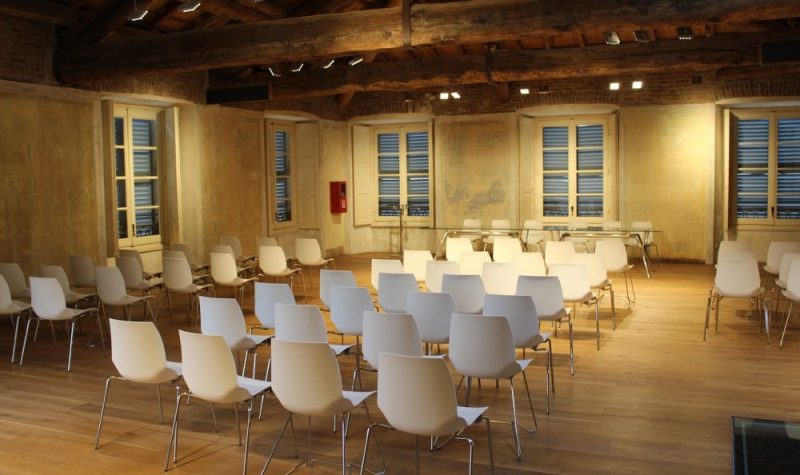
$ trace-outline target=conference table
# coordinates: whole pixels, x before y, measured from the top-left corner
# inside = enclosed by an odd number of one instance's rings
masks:
[[[522,246],[526,249],[531,236],[545,234],[554,240],[562,241],[570,237],[577,237],[591,239],[623,239],[627,243],[634,242],[642,254],[642,261],[647,277],[651,279],[652,261],[647,251],[646,243],[652,242],[650,237],[661,231],[641,229],[604,229],[600,227],[589,227],[573,228],[563,225],[553,225],[535,229],[527,228],[493,229],[433,228],[444,230],[445,232],[437,248],[434,259],[438,259],[445,248],[446,242],[449,237],[459,237],[468,236],[474,239],[480,238],[484,240],[489,237],[509,236],[518,238]],[[531,244],[539,244],[543,239]]]

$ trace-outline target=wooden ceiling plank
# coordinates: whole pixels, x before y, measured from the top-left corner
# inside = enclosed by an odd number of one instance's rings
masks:
[[[260,11],[235,2],[230,0],[204,0],[202,6],[205,11],[218,15],[222,15],[240,20],[244,22],[256,22],[269,19],[270,17]]]
[[[41,0],[0,0],[0,14],[39,21],[66,26],[73,26],[79,24],[88,14],[79,10],[67,7]]]
[[[173,33],[154,40],[118,42],[113,46],[95,45],[69,50],[59,61],[62,77],[75,81],[115,77],[133,74],[163,73],[290,61],[302,61],[402,48],[402,10],[396,6],[353,12],[232,25],[212,30]],[[570,2],[553,3],[546,0],[473,0],[468,2],[413,4],[411,12],[411,46],[415,48],[447,44],[480,43],[562,34],[566,31],[585,31],[589,29],[620,30],[700,22],[706,23],[793,17],[797,11],[797,0],[696,0],[689,5],[671,0],[653,0],[646,3],[634,0],[611,3],[598,0],[587,0],[593,15],[576,16]],[[205,0],[219,5],[224,0]]]
[[[79,47],[96,43],[104,39],[117,28],[122,26],[126,22],[129,15],[134,11],[135,5],[139,8],[150,8],[151,4],[160,3],[159,0],[142,0],[135,2],[128,0],[112,0],[104,7],[95,11],[83,20],[79,25],[65,33],[63,37],[63,45],[67,48]]]

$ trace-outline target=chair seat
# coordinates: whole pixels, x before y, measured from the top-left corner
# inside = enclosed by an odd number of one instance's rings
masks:
[[[256,280],[256,278],[244,278],[238,277],[232,281],[224,282],[214,282],[218,285],[227,286],[231,286],[235,287],[242,286],[248,283],[252,282]]]
[[[720,297],[733,298],[751,298],[756,297],[763,293],[763,289],[759,287],[748,293],[744,293],[738,294],[722,292],[719,288],[715,286],[714,289],[714,293]]]
[[[333,258],[330,258],[326,259],[320,259],[316,261],[310,262],[304,262],[301,264],[308,266],[322,266],[327,264],[332,261],[333,261]]]
[[[95,310],[94,308],[84,309],[79,309],[65,308],[57,314],[52,316],[46,316],[38,315],[40,319],[49,320],[68,320],[87,314],[91,311]]]
[[[352,405],[354,407],[361,405],[366,399],[376,393],[376,391],[342,391],[343,397],[349,401]]]
[[[148,291],[162,286],[163,282],[159,279],[154,282],[149,282],[147,278],[141,281],[127,286],[127,290],[140,291]]]
[[[521,347],[530,348],[534,348],[539,345],[549,340],[551,332],[546,332],[544,333],[540,333],[535,335],[528,341],[523,345],[519,346]]]
[[[271,339],[274,335],[245,335],[242,339],[235,343],[231,348],[232,351],[251,350],[264,343]]]
[[[292,269],[288,268],[284,268],[283,270],[273,273],[268,273],[265,275],[276,277],[285,277],[295,273],[298,273],[302,270],[298,268]]]
[[[240,388],[247,392],[249,396],[234,402],[236,402],[249,399],[270,389],[272,384],[271,382],[241,376],[237,376],[237,383]]]
[[[618,268],[612,269],[607,269],[607,272],[610,273],[619,274],[623,274],[631,270],[634,266],[633,264],[626,264]]]
[[[347,351],[355,345],[342,345],[330,344],[331,349],[332,349],[337,356],[338,356]]]
[[[75,304],[83,300],[92,299],[97,298],[97,293],[83,293],[72,290],[69,290],[65,295],[66,304],[71,305]]]
[[[575,303],[585,303],[595,298],[596,298],[595,294],[591,291],[581,296],[574,297],[566,296],[565,294],[564,298],[566,302]]]
[[[183,293],[193,294],[205,289],[213,287],[212,284],[205,284],[201,285],[195,284],[191,284],[183,289],[167,289],[174,292]]]
[[[145,296],[137,296],[125,295],[114,301],[105,302],[103,303],[107,305],[118,306],[122,306],[131,305],[145,301],[151,297]]]
[[[10,304],[3,308],[0,308],[0,315],[14,315],[25,311],[31,308],[32,305],[21,302],[16,301],[12,301]]]
[[[456,432],[475,423],[483,414],[489,407],[469,407],[457,406],[457,415],[460,420],[463,421],[464,426],[455,430],[454,432]]]
[[[182,373],[182,364],[177,362],[166,361],[166,367],[164,368],[158,373],[146,379],[140,379],[135,382],[150,384],[164,384],[175,380],[181,377]]]

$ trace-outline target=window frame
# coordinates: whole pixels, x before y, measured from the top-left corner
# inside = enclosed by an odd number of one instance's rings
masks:
[[[399,200],[400,204],[408,203],[408,176],[428,176],[428,190],[429,212],[428,216],[411,216],[406,209],[403,215],[403,224],[413,227],[423,227],[432,225],[435,211],[434,206],[434,176],[433,135],[431,125],[428,121],[424,123],[412,123],[371,127],[371,149],[372,175],[373,223],[383,226],[399,226],[399,216],[380,216],[380,197],[379,180],[381,176],[398,175],[400,189]],[[425,132],[428,137],[428,167],[427,174],[421,173],[408,173],[408,165],[407,134],[412,133],[420,133]],[[381,174],[379,168],[378,136],[382,134],[396,134],[400,134],[399,141],[399,170],[397,174]]]
[[[269,225],[272,232],[292,232],[298,229],[297,187],[298,183],[296,166],[297,162],[296,151],[297,132],[295,123],[266,119],[267,160],[268,194]],[[285,132],[288,136],[288,173],[279,176],[276,169],[275,132]],[[278,198],[277,194],[277,178],[283,178],[287,180],[289,187],[288,199],[290,210],[290,219],[283,221],[277,219]]]

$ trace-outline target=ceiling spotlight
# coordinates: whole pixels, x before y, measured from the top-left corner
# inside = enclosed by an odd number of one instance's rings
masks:
[[[139,8],[136,0],[133,1],[134,6],[133,11],[127,16],[127,20],[134,22],[140,21],[146,17],[149,12],[147,8],[147,3],[140,8]]]
[[[649,33],[647,30],[638,30],[634,31],[634,38],[636,42],[641,43],[648,43],[650,42],[650,38]]]
[[[610,32],[604,32],[603,34],[605,39],[605,43],[609,45],[619,45],[620,41],[619,37],[617,33],[613,31],[608,31]]]
[[[350,66],[354,66],[364,61],[364,57],[362,56],[358,56],[351,58],[348,62],[348,63]]]
[[[439,95],[440,100],[448,100],[449,98],[449,93],[447,92],[440,92]]]
[[[272,77],[281,77],[281,74],[276,70],[278,69],[273,69],[273,67],[268,67],[267,69]]]
[[[520,88],[519,92],[523,95],[527,95],[530,94],[530,89],[528,88]]]
[[[542,95],[549,94],[549,86],[545,85],[539,87],[538,94]]]
[[[300,62],[302,63],[298,63],[290,68],[291,72],[295,72],[293,73],[299,72],[303,69],[304,65],[304,63]]]
[[[679,40],[693,40],[694,36],[692,28],[689,26],[682,26],[677,28],[677,34]]]
[[[335,64],[335,59],[331,59],[325,63],[322,67],[322,69],[328,69],[333,66],[334,62]]]
[[[643,81],[639,80],[637,80],[632,82],[632,89],[636,90],[641,89],[642,89],[643,85]]]
[[[454,91],[450,93],[450,96],[455,99],[459,99],[461,98],[460,93]]]
[[[616,91],[620,89],[620,82],[610,82],[609,85],[609,90]]]
[[[178,8],[180,12],[185,13],[190,13],[195,11],[202,5],[202,0],[185,0]]]

